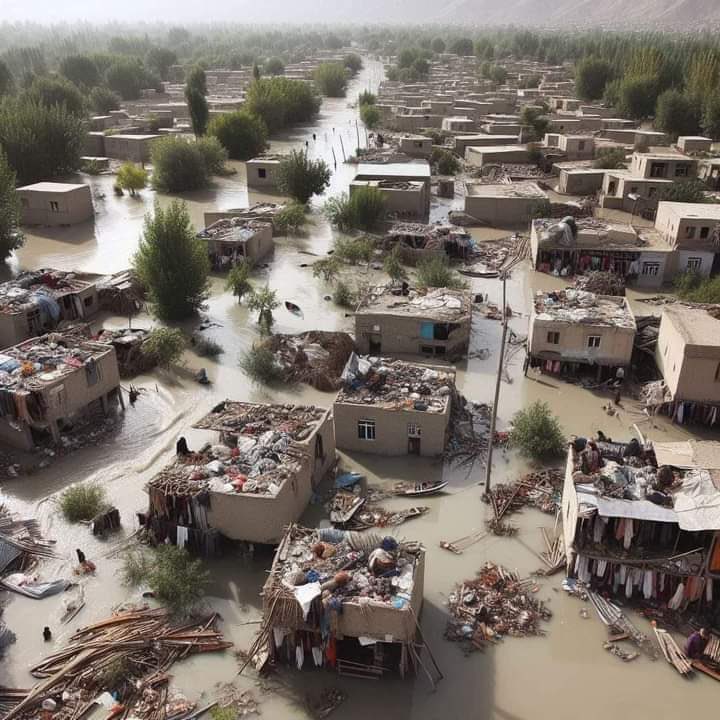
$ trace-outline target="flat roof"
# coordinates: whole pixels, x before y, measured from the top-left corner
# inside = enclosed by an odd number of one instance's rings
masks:
[[[164,137],[159,134],[112,134],[104,137],[112,139],[137,140],[147,140]]]
[[[367,179],[374,179],[377,177],[410,177],[425,180],[431,177],[430,165],[426,162],[409,162],[407,163],[360,163],[357,168],[356,179],[365,179],[361,176],[367,176]]]
[[[475,152],[481,154],[489,153],[512,152],[528,152],[526,146],[519,144],[513,145],[504,145],[482,146],[469,146],[465,151]]]
[[[546,199],[547,195],[539,186],[537,183],[530,181],[523,181],[519,182],[492,184],[474,183],[470,182],[466,183],[466,195],[469,197],[485,197],[539,199]]]
[[[409,295],[394,294],[388,286],[378,286],[366,298],[356,314],[361,315],[385,315],[401,317],[408,317],[427,318],[435,321],[458,322],[465,319],[470,320],[472,309],[472,294],[467,291],[444,288],[428,289],[425,293],[418,290],[410,290]]]
[[[534,306],[535,312],[534,320],[598,326],[619,327],[635,330],[636,326],[634,317],[624,297],[599,295],[581,290],[568,289],[563,291],[544,293],[539,293],[535,298]]]
[[[25,191],[62,193],[69,192],[83,188],[89,188],[89,185],[82,183],[63,183],[47,181],[43,181],[17,188],[18,191]]]
[[[687,344],[701,346],[720,347],[720,320],[709,313],[707,308],[702,306],[694,306],[683,303],[672,303],[664,306],[663,313],[673,325],[681,335]]]
[[[19,313],[33,307],[40,308],[42,304],[47,304],[50,298],[57,298],[84,290],[92,286],[93,282],[86,274],[48,269],[41,269],[21,273],[15,278],[0,284],[0,314],[6,315]]]
[[[658,205],[658,213],[661,210],[667,210],[679,217],[687,218],[715,220],[720,221],[720,203],[687,203],[664,201],[660,201]]]

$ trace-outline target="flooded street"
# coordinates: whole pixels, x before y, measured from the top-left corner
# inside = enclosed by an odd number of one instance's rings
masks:
[[[483,528],[488,506],[481,503],[483,468],[445,470],[449,493],[428,499],[431,512],[400,527],[397,535],[422,541],[427,549],[422,631],[445,677],[434,693],[423,674],[403,680],[387,676],[377,683],[338,677],[324,671],[282,672],[261,683],[250,671],[236,680],[239,686],[253,689],[266,719],[285,720],[310,717],[304,707],[305,692],[331,686],[341,687],[349,697],[334,717],[357,720],[373,717],[421,720],[479,718],[514,720],[625,717],[654,718],[709,709],[718,690],[710,679],[698,676],[691,685],[660,660],[654,663],[643,657],[628,665],[601,649],[607,632],[590,607],[560,591],[561,574],[540,581],[539,597],[547,600],[554,615],[544,638],[512,639],[466,658],[458,645],[443,640],[447,614],[444,603],[455,583],[471,577],[487,559],[527,575],[540,567],[541,527],[552,527],[553,518],[530,509],[512,519],[520,531],[512,538],[489,536],[457,557],[438,545]],[[224,289],[224,277],[214,277],[205,316],[215,325],[204,333],[225,348],[215,361],[186,352],[186,370],[138,377],[132,383],[147,390],[122,416],[116,433],[97,446],[76,451],[33,476],[3,482],[3,502],[23,516],[36,516],[66,561],[44,561],[42,577],[70,576],[76,547],[97,563],[97,576],[82,580],[87,605],[69,625],[60,625],[63,595],[39,601],[10,595],[3,617],[17,637],[0,664],[0,685],[25,688],[33,682],[27,667],[63,645],[75,629],[108,616],[114,605],[132,598],[119,580],[120,559],[108,555],[119,536],[107,543],[93,537],[85,525],[67,525],[56,506],[56,495],[70,484],[89,479],[102,483],[122,516],[125,536],[137,529],[136,513],[148,505],[143,485],[174,456],[177,437],[185,434],[192,449],[213,435],[189,426],[221,399],[330,405],[334,396],[302,386],[269,390],[252,384],[238,367],[238,357],[258,336],[255,318]],[[128,268],[142,231],[143,218],[156,200],[163,206],[174,198],[145,189],[136,198],[114,196],[112,176],[87,177],[96,199],[96,221],[86,226],[31,232],[5,272],[46,267],[108,273]],[[522,376],[523,353],[518,352],[508,360],[509,382],[502,382],[498,429],[506,427],[514,412],[538,399],[548,402],[568,434],[590,435],[600,429],[617,439],[629,438],[635,422],[650,439],[684,439],[690,433],[659,418],[651,428],[636,405],[627,399],[618,415],[610,418],[602,409],[608,398],[546,376]],[[318,210],[324,198],[314,200],[312,220],[302,237],[279,238],[268,268],[256,271],[252,282],[277,290],[280,301],[291,300],[303,309],[301,318],[280,307],[276,313],[275,332],[353,329],[346,313],[324,298],[330,290],[305,265],[332,247],[334,232]],[[304,146],[333,166],[333,150],[338,160],[328,197],[346,190],[355,168],[342,162],[342,146],[347,154],[366,142],[363,127],[356,128],[357,110],[350,105],[362,89],[375,89],[382,77],[382,65],[368,61],[343,99],[325,99],[316,124],[295,129],[271,143],[275,151]],[[213,578],[208,603],[223,616],[222,632],[241,649],[249,648],[261,613],[260,591],[273,553],[263,548],[249,561],[238,554],[209,563]],[[458,388],[470,401],[492,402],[501,332],[501,323],[477,316],[473,323],[471,351],[489,350],[486,359],[472,359],[458,366]],[[234,680],[239,666],[233,652],[195,657],[173,666],[174,686],[192,698],[211,692],[217,683]],[[234,163],[237,174],[218,179],[213,189],[183,195],[197,229],[203,226],[204,211],[237,208],[276,197],[247,191],[243,163]],[[389,487],[395,481],[440,476],[444,469],[419,458],[384,458],[358,455],[342,456],[343,466],[365,473],[371,483]],[[563,285],[558,280],[532,272],[527,264],[516,269],[507,284],[508,302],[514,313],[510,328],[524,338],[534,291]],[[529,468],[511,453],[495,451],[493,483],[516,478]],[[499,280],[470,279],[471,289],[500,304],[502,288]],[[310,504],[304,522],[325,522],[322,507]],[[213,384],[204,387],[192,380],[192,371],[205,367]],[[53,627],[53,642],[43,643],[42,626]],[[479,240],[506,235],[485,230],[475,233]],[[133,318],[134,327],[150,327],[152,318]],[[128,320],[112,316],[104,324],[120,327]],[[395,498],[386,507],[405,507],[407,503]],[[590,608],[590,619],[581,619],[580,607]],[[642,630],[649,627],[633,615]]]

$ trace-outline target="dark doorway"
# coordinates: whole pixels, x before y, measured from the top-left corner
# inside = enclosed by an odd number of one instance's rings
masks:
[[[421,438],[417,437],[408,437],[408,454],[415,455],[421,455]]]
[[[374,355],[379,355],[381,352],[381,340],[380,336],[369,336],[369,354]]]

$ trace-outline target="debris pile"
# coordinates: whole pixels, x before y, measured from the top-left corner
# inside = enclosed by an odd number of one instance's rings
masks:
[[[102,330],[96,338],[98,342],[108,344],[115,348],[120,376],[124,379],[148,372],[157,366],[157,358],[150,353],[144,351],[143,346],[149,335],[149,331],[142,329],[121,329],[119,330]]]
[[[450,430],[448,442],[443,456],[445,461],[452,465],[468,468],[468,474],[472,471],[476,461],[480,460],[484,464],[487,455],[490,427],[491,405],[470,402],[463,396],[456,392],[451,405]]]
[[[574,289],[601,295],[625,297],[625,282],[623,277],[613,272],[605,271],[591,271],[585,274],[577,276],[574,283]]]
[[[168,717],[168,706],[175,702],[168,696],[169,668],[178,660],[195,653],[220,651],[232,647],[214,627],[218,616],[214,615],[179,626],[172,624],[167,609],[142,610],[120,612],[107,619],[81,629],[70,638],[69,644],[31,668],[32,675],[40,680],[6,716],[6,720],[37,718],[39,706],[48,699],[62,698],[53,720],[66,720],[85,716],[103,692],[117,693],[117,700],[114,704],[115,713],[146,720],[160,720]]]
[[[146,291],[133,271],[124,271],[110,276],[98,281],[97,288],[99,301],[102,308],[123,316],[131,316],[141,311],[145,297]]]
[[[462,643],[466,653],[484,649],[487,643],[496,641],[507,635],[515,637],[545,635],[540,622],[549,620],[552,614],[542,601],[537,600],[532,594],[538,590],[533,581],[528,579],[522,580],[514,573],[489,561],[480,571],[475,579],[465,581],[450,594],[448,602],[451,617],[446,626],[445,639]]]
[[[494,485],[490,491],[483,494],[482,498],[484,502],[492,506],[496,520],[500,521],[503,517],[520,511],[526,506],[534,507],[546,513],[556,513],[560,506],[561,491],[564,480],[563,470],[556,468],[549,468],[525,474],[520,480],[511,483]]]
[[[355,348],[355,343],[349,334],[341,332],[312,331],[296,335],[275,334],[266,340],[265,344],[275,355],[276,362],[283,370],[285,382],[304,382],[321,391],[328,392],[338,390],[342,383],[340,378],[348,359]]]

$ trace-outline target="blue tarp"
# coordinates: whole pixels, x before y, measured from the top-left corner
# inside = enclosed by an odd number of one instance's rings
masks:
[[[335,485],[336,488],[341,488],[350,487],[354,485],[364,477],[358,473],[354,473],[346,473],[336,478]]]

